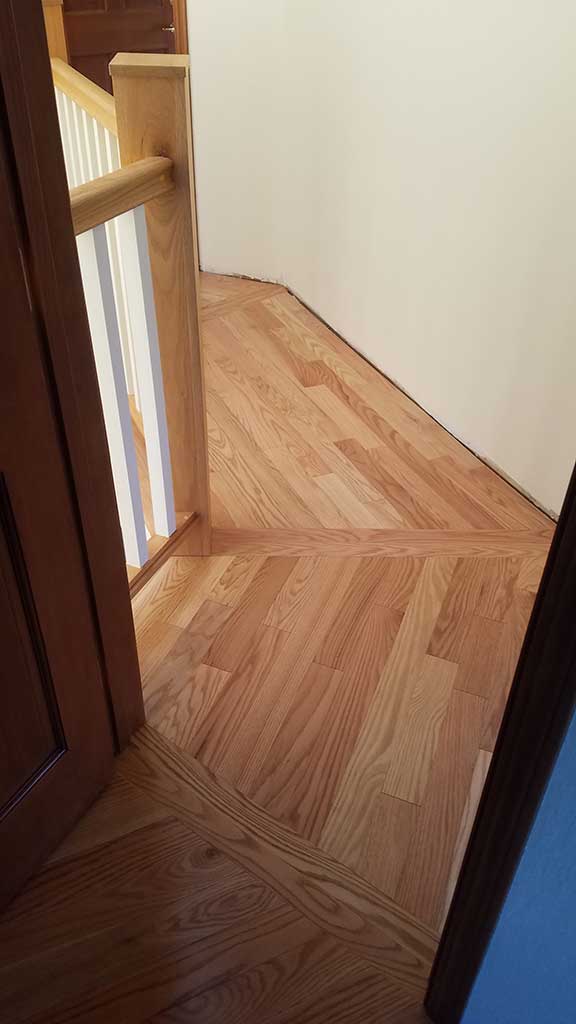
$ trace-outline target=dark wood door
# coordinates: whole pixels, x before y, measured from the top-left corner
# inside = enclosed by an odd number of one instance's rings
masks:
[[[0,114],[0,298],[2,313],[0,356],[0,905],[7,901],[77,819],[109,779],[113,762],[113,743],[101,667],[88,577],[72,484],[45,352],[42,316],[36,297],[34,272],[27,255],[28,247],[6,121]]]
[[[64,17],[70,64],[101,87],[112,92],[108,68],[111,58],[119,52],[175,53],[175,30],[171,0],[64,0]]]

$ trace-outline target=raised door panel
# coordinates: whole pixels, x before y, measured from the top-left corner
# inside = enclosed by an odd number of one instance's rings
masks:
[[[107,91],[112,91],[108,68],[111,58],[119,52],[175,53],[175,33],[173,29],[173,8],[169,0],[65,0],[64,8],[65,26],[71,65]]]
[[[10,691],[3,703],[0,721],[0,818],[19,800],[24,790],[34,783],[34,779],[65,749],[64,737],[41,632],[14,519],[4,478],[0,476],[0,628],[2,639],[3,671]]]

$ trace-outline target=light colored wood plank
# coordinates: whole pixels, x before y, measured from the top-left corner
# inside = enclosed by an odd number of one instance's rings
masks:
[[[205,839],[214,844],[273,887],[310,920],[402,984],[423,991],[436,946],[434,934],[373,887],[280,824],[221,780],[216,780],[195,758],[175,751],[146,726],[137,735],[131,749],[120,760],[120,772],[123,777],[146,792]]]
[[[301,607],[299,614],[300,622],[296,624],[277,666],[267,682],[267,713],[262,715],[262,726],[256,721],[250,723],[249,754],[238,777],[238,785],[247,794],[263,775],[264,765],[274,749],[279,735],[296,700],[304,678],[334,620],[344,596],[348,589],[355,567],[352,559],[345,564],[340,562],[324,563],[320,568],[318,576],[319,584],[309,601]]]
[[[487,705],[485,725],[480,746],[484,749],[493,752],[503,716],[510,689],[526,633],[534,601],[534,594],[518,590],[506,617],[500,648],[499,674],[493,677],[494,686]]]
[[[383,560],[380,564],[380,572],[377,586],[372,596],[374,603],[379,604],[402,611],[406,610],[424,566],[424,560],[410,557]]]
[[[455,686],[458,689],[487,699],[501,687],[506,690],[509,684],[509,670],[508,659],[502,654],[505,647],[504,636],[506,629],[505,623],[471,615],[466,624],[462,623],[462,628],[465,635],[462,641]]]
[[[226,498],[226,504],[233,509],[236,501],[244,504],[252,518],[262,525],[271,526],[290,526],[293,522],[305,527],[317,525],[318,519],[302,500],[290,480],[286,479],[264,452],[257,449],[238,420],[233,416],[219,397],[211,395],[211,413],[217,420],[216,433],[211,429],[211,441],[210,452],[213,466],[230,485],[230,498]]]
[[[323,564],[318,577],[318,585],[299,609],[294,630],[291,634],[268,627],[256,630],[250,644],[246,644],[243,657],[227,688],[203,727],[196,749],[201,759],[246,792],[261,775],[263,764],[272,750],[295,696],[336,611],[355,567],[335,562]],[[269,659],[266,653],[268,646],[272,652]]]
[[[349,508],[343,508],[342,495],[322,482],[327,478],[321,477],[309,478],[300,466],[296,458],[286,450],[281,448],[269,449],[266,454],[297,492],[302,500],[321,526],[329,528],[346,528],[350,523]],[[363,525],[359,522],[352,525]],[[365,511],[361,506],[362,515]],[[374,518],[370,524],[374,525]]]
[[[436,754],[433,770],[415,831],[412,836],[408,854],[395,896],[403,907],[418,907],[419,917],[439,932],[443,917],[451,870],[464,808],[468,797],[477,759],[485,713],[486,702],[475,696],[454,690]]]
[[[457,485],[468,492],[490,512],[502,525],[512,529],[522,528],[529,529],[554,529],[554,522],[529,501],[496,472],[485,465],[471,453],[467,453],[465,463],[461,458],[446,456],[437,461],[443,475],[448,477]]]
[[[226,321],[212,321],[205,326],[204,335],[206,345],[221,367],[245,392],[255,391],[259,398],[269,409],[272,414],[282,417],[286,427],[286,434],[293,438],[296,434],[307,446],[311,435],[328,441],[341,434],[338,427],[316,404],[309,400],[294,380],[267,358],[270,352],[270,339],[261,337],[243,313],[237,313],[226,317]],[[262,348],[255,348],[255,340],[265,346],[266,356],[262,356]]]
[[[394,529],[406,527],[407,524],[398,511],[391,503],[384,498],[380,497],[377,501],[365,502],[366,507],[377,519],[380,527],[385,528]]]
[[[316,477],[316,483],[342,512],[348,526],[363,528],[378,528],[381,524],[379,517],[357,499],[354,494],[336,474],[330,474]]]
[[[174,188],[172,177],[173,166],[172,161],[165,157],[150,157],[138,161],[78,186],[70,191],[70,201],[74,231],[76,235],[83,233],[165,193]]]
[[[466,531],[356,529],[345,530],[315,529],[246,529],[230,530],[214,529],[213,534],[213,553],[218,554],[262,554],[301,557],[319,555],[326,557],[340,557],[348,555],[363,557],[381,556],[394,557],[412,556],[417,558],[449,555],[482,559],[495,557],[500,554],[506,556],[526,556],[547,551],[550,541],[548,532],[510,531]]]
[[[196,511],[200,518],[198,554],[208,554],[210,549],[210,507],[207,436],[203,366],[198,307],[199,291],[189,75],[189,58],[180,55],[116,54],[110,66],[114,89],[122,167],[161,153],[173,160],[175,188],[146,204],[150,257],[154,289],[177,521]]]
[[[410,526],[421,529],[435,527],[439,529],[454,528],[468,528],[468,524],[444,502],[432,494],[423,481],[418,480],[417,487],[408,467],[399,460],[394,461],[393,453],[383,446],[365,450],[353,437],[336,443],[339,449],[397,511],[403,520]]]
[[[147,675],[143,688],[147,719],[152,725],[162,722],[170,709],[184,691],[188,691],[193,687],[194,673],[205,657],[215,637],[232,614],[232,609],[212,601],[205,600],[185,631],[181,630],[178,639],[158,666]]]
[[[460,825],[454,849],[452,862],[446,890],[443,913],[438,922],[439,928],[443,926],[450,906],[478,808],[483,789],[491,762],[492,757],[491,753],[481,749],[478,753],[473,772],[469,790],[462,814]]]
[[[371,807],[363,844],[358,853],[356,868],[357,873],[383,892],[392,895],[396,892],[412,838],[417,824],[419,810],[418,806],[386,795],[381,793],[375,797]]]
[[[375,487],[340,450],[334,443],[323,442],[319,450],[322,457],[328,464],[329,468],[322,473],[318,473],[314,475],[323,475],[328,472],[332,472],[339,476],[360,502],[365,503],[384,500],[382,492]]]
[[[219,634],[207,655],[205,660],[207,664],[232,672],[251,649],[256,628],[264,622],[270,606],[297,564],[297,559],[286,559],[267,559],[246,590],[229,618],[225,628]]]
[[[283,287],[276,285],[254,280],[201,272],[200,276],[201,296],[201,317],[203,322],[216,317],[220,317],[231,311],[260,299],[266,298],[284,291]]]
[[[200,663],[190,674],[184,672],[183,684],[175,700],[163,716],[150,717],[151,724],[156,724],[157,729],[167,740],[184,749],[188,747],[230,677],[230,673]]]
[[[456,560],[449,558],[429,559],[422,571],[383,671],[370,710],[345,774],[322,836],[322,846],[334,856],[347,863],[355,863],[362,846],[371,808],[375,795],[382,791],[382,784],[390,764],[390,756],[397,738],[397,729],[403,718],[410,695],[410,687],[405,684],[418,671],[427,648],[436,619],[454,570]]]
[[[382,669],[400,625],[401,614],[382,608],[369,610],[364,616],[361,647],[344,672],[313,663],[308,668],[294,694],[281,729],[247,792],[256,803],[312,841],[318,843],[340,782],[367,714]]]
[[[262,567],[265,559],[259,556],[254,557],[241,555],[231,560],[223,573],[213,583],[207,596],[212,600],[235,608],[246,590]]]
[[[319,569],[319,563],[317,559],[311,558],[299,559],[294,570],[289,576],[271,604],[264,624],[288,631],[292,631],[301,621],[302,608],[306,605],[317,584],[316,576]]]
[[[218,576],[223,574],[232,561],[232,556],[216,557],[208,559],[183,555],[170,557],[132,600],[132,604],[138,642],[140,643],[148,629],[155,623],[161,621],[176,626],[185,627],[208,595]]]
[[[462,648],[468,632],[470,617],[474,615],[499,621],[503,620],[512,601],[520,563],[514,556],[488,559],[468,558],[460,560],[440,614],[430,645],[429,653],[448,660],[459,662],[462,655]]]
[[[388,760],[387,768],[383,774],[382,791],[389,796],[412,803],[419,804],[423,802],[442,727],[449,705],[458,671],[457,665],[426,655],[413,680],[407,678],[405,684],[410,693],[404,713],[397,725]]]
[[[518,589],[536,593],[539,588],[546,560],[546,555],[539,555],[523,559],[521,565],[516,585]]]
[[[181,636],[182,631],[168,623],[153,617],[148,622],[144,630],[136,632],[139,663],[142,680],[144,684],[147,679],[164,659]]]
[[[366,448],[372,448],[380,445],[380,439],[349,406],[339,400],[338,396],[323,384],[307,388],[307,393],[313,400],[339,428],[339,438],[334,439],[355,438],[359,444]]]
[[[114,99],[110,94],[77,71],[63,59],[54,56],[51,60],[52,74],[54,85],[80,107],[89,114],[113,135],[117,135],[116,107]]]
[[[353,641],[362,643],[362,628],[358,637],[358,622],[363,621],[365,608],[374,598],[374,594],[380,584],[384,567],[384,559],[361,559],[358,563],[346,592],[330,627],[317,651],[315,658],[317,662],[333,668],[343,668],[354,655],[356,645]]]

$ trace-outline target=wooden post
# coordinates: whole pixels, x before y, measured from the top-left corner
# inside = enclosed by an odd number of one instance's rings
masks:
[[[64,25],[63,8],[63,0],[42,0],[43,11],[49,54],[51,58],[59,58],[68,63],[68,51]]]
[[[161,358],[177,524],[196,512],[198,516],[188,553],[206,554],[210,553],[210,505],[205,397],[198,303],[199,285],[188,55],[117,54],[110,66],[114,89],[121,162],[123,166],[149,156],[167,156],[173,161],[174,190],[145,204]]]

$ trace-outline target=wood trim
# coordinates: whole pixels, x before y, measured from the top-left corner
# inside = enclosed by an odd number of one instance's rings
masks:
[[[18,0],[5,0],[0,6],[0,46],[6,110],[11,130],[27,232],[26,241],[33,273],[30,283],[42,311],[45,334],[47,371],[53,380],[59,403],[58,414],[68,451],[71,488],[75,494],[95,612],[95,622],[117,745],[124,748],[133,732],[144,720],[143,700],[123,548],[98,385],[73,229],[51,72],[40,4],[23,4]]]
[[[63,0],[42,0],[43,14],[47,41],[49,53],[51,57],[60,59],[66,63],[68,60],[68,52],[63,13]]]
[[[381,529],[373,528],[357,529],[301,528],[297,529],[215,528],[212,533],[212,553],[221,555],[258,554],[298,557],[317,555],[328,557],[355,556],[368,557],[430,557],[450,554],[460,557],[487,557],[547,554],[552,536],[552,530],[471,530]]]
[[[172,0],[173,16],[173,22],[176,30],[175,37],[176,52],[179,54],[189,54],[187,13],[186,0]]]
[[[196,552],[198,541],[192,536],[199,528],[199,517],[197,513],[193,513],[185,522],[180,525],[170,537],[162,537],[155,535],[149,539],[149,549],[152,553],[145,565],[136,570],[130,581],[129,585],[131,598],[135,596],[168,558],[177,555],[183,555]],[[192,543],[192,552],[188,551],[186,544]]]
[[[573,611],[576,606],[576,471],[569,487],[524,642],[492,762],[431,977],[425,1006],[436,1024],[457,1024],[460,1020],[509,889],[575,707],[576,699],[576,634]]]
[[[94,118],[114,135],[118,135],[117,128],[115,102],[112,96],[62,60],[54,57],[51,61],[53,84]]]
[[[158,78],[166,78],[171,79],[188,77],[189,63],[189,55],[177,54],[169,54],[135,53],[119,53],[111,60],[110,71],[114,80],[129,77],[134,77],[139,79]]]
[[[74,231],[78,235],[167,192],[174,188],[172,176],[173,165],[170,159],[158,156],[141,160],[70,190],[70,200]]]
[[[149,248],[155,299],[173,482],[176,518],[179,523],[196,511],[200,518],[198,555],[210,553],[210,503],[207,432],[202,348],[199,317],[199,281],[189,80],[187,55],[117,54],[110,66],[115,94],[121,162],[125,166],[143,158],[161,154],[173,159],[175,189],[146,205]]]

